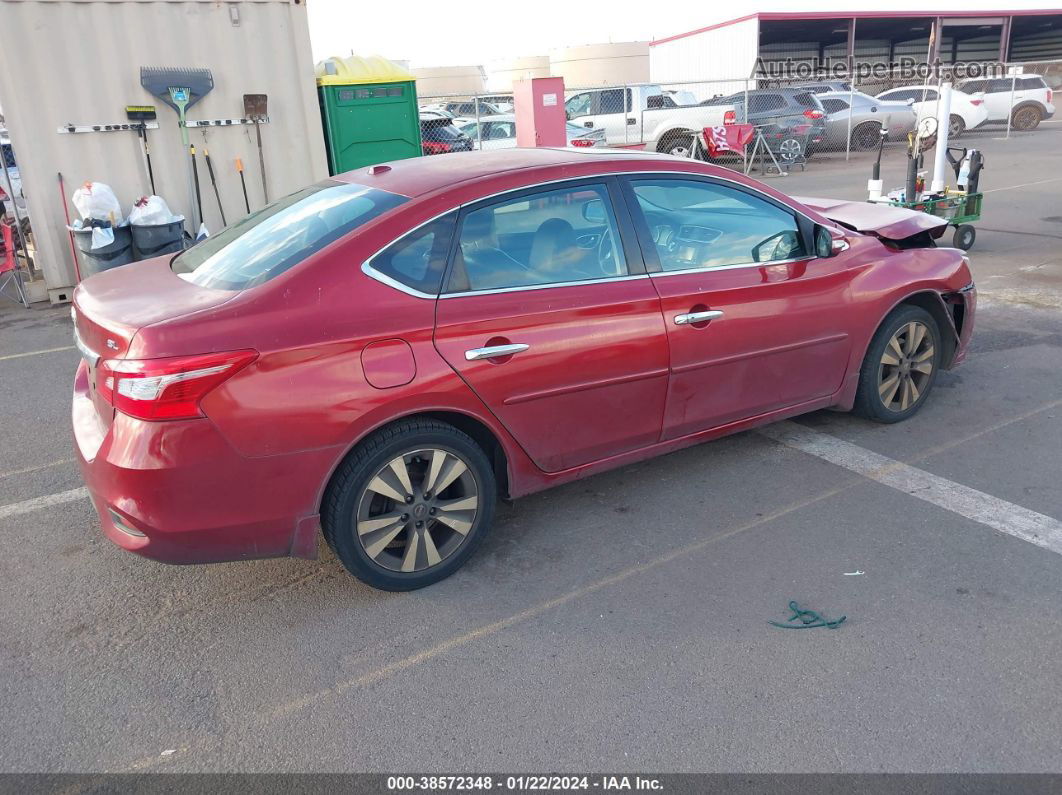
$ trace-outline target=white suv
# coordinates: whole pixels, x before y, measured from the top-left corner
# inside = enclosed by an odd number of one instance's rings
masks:
[[[1034,130],[1042,120],[1050,118],[1054,115],[1053,93],[1042,76],[1018,74],[1001,78],[969,80],[960,85],[961,89],[966,93],[983,92],[989,123],[1006,123],[1009,115],[1013,129]]]
[[[955,89],[952,93],[950,113],[949,138],[955,138],[967,130],[973,129],[986,122],[988,116],[984,98],[981,94],[972,95],[963,90]],[[935,86],[911,86],[891,89],[880,93],[876,96],[882,100],[906,102],[914,109],[920,122],[927,117],[936,117],[938,111],[939,93]]]

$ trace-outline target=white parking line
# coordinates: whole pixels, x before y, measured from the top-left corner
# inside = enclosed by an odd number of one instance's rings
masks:
[[[15,470],[0,472],[0,479],[18,475],[31,473],[74,462],[73,458],[67,458],[36,466]]]
[[[0,506],[0,520],[10,517],[28,513],[42,508],[74,501],[89,497],[88,490],[84,487],[74,489],[34,498],[20,502]]]
[[[1062,522],[1055,519],[873,452],[857,445],[792,422],[783,422],[760,429],[759,433],[771,439],[844,468],[1007,534],[1062,555]]]
[[[1062,180],[1062,177],[1055,177],[1057,178],[1052,178],[1009,186],[987,189],[981,192],[986,193],[1013,190],[1041,184],[1056,182]]]
[[[74,346],[63,346],[35,351],[18,353],[14,354],[0,355],[0,361],[22,358],[27,357],[62,351],[74,350]]]

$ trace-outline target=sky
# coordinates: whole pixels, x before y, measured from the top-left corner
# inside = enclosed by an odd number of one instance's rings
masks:
[[[412,67],[478,65],[510,57],[548,54],[553,48],[585,44],[645,40],[664,37],[759,11],[853,11],[1050,9],[1059,7],[1059,0],[1028,0],[1018,3],[1006,0],[931,0],[921,3],[908,0],[884,0],[877,2],[825,0],[804,4],[775,0],[762,0],[754,5],[716,4],[701,1],[669,3],[625,0],[531,0],[522,4],[508,0],[469,0],[459,3],[443,3],[436,0],[403,0],[387,2],[352,0],[307,0],[311,41],[315,61],[334,55],[380,55],[395,60],[409,61]]]

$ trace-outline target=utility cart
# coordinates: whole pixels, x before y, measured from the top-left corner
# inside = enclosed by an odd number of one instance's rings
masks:
[[[889,204],[929,214],[947,220],[949,224],[955,227],[952,239],[953,247],[968,251],[973,245],[976,238],[976,231],[972,223],[981,220],[983,193],[976,193],[956,193],[934,198],[928,198],[912,202],[890,200]]]

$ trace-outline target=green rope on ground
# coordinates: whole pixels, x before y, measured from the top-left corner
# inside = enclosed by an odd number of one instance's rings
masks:
[[[829,629],[835,629],[847,619],[845,615],[836,620],[830,621],[815,611],[801,609],[796,601],[792,600],[788,605],[794,614],[786,621],[789,623],[781,623],[774,621],[767,622],[775,627],[796,629],[825,627]],[[797,621],[801,623],[791,623]]]

